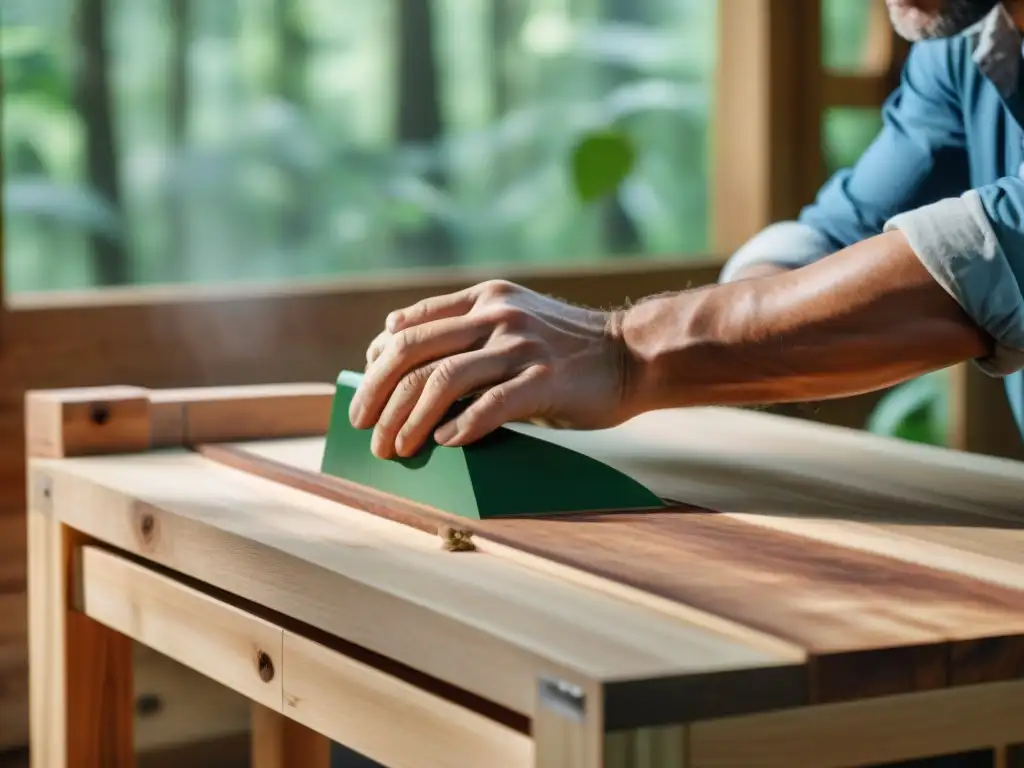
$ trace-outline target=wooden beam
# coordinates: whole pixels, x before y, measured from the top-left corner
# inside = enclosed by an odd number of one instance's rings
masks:
[[[79,583],[83,612],[92,619],[143,644],[255,702],[279,710],[283,696],[282,651],[282,629],[271,623],[232,607],[107,551],[92,546],[82,550]]]
[[[596,686],[586,685],[564,686],[556,680],[537,679],[532,734],[534,741],[534,768],[604,768],[605,758],[602,690]],[[606,768],[623,768],[612,764]]]
[[[26,396],[26,441],[29,455],[38,458],[53,458],[120,453],[136,453],[159,447],[180,447],[196,443],[234,441],[273,436],[279,438],[324,435],[328,425],[335,389],[331,383],[223,386],[156,390],[127,386],[78,387],[30,391]]]
[[[841,768],[852,765],[870,765],[992,748],[1020,738],[1024,730],[1019,703],[1024,695],[1024,680],[1010,681],[776,712],[695,723],[690,727],[690,768]]]
[[[795,216],[811,200],[825,177],[820,135],[822,99],[820,2],[803,0],[746,0],[719,4],[719,65],[717,70],[713,176],[713,248],[729,253],[770,223]]]
[[[891,91],[891,84],[888,75],[837,74],[829,73],[824,76],[823,84],[822,105],[824,109],[837,108],[853,108],[877,111]]]
[[[51,513],[45,493],[40,495],[41,502],[29,509],[30,669],[31,736],[30,751],[33,768],[134,768],[132,661],[131,639],[100,624],[74,609],[73,580],[73,558],[86,537],[60,523]]]
[[[443,699],[358,661],[350,659],[296,633],[286,631],[284,635],[285,677],[284,715],[384,765],[415,765],[424,768],[445,768],[449,766],[486,766],[496,768],[531,768],[532,746],[530,737],[469,709]]]

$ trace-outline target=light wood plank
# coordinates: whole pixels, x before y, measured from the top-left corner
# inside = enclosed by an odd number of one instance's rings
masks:
[[[797,215],[801,206],[810,202],[824,178],[820,136],[822,70],[820,3],[803,0],[745,0],[720,3],[718,22],[719,63],[715,80],[715,117],[716,135],[713,179],[713,236],[716,249],[730,253],[767,225]]]
[[[694,723],[689,728],[690,765],[694,768],[841,768],[852,765],[868,765],[983,749],[1024,738],[1024,680],[973,686],[963,686],[944,690]]]
[[[515,429],[582,451],[628,473],[666,497],[730,512],[787,512],[793,514],[816,511],[819,516],[842,518],[851,514],[907,524],[937,523],[985,518],[1012,523],[1024,522],[1024,511],[1018,503],[1024,492],[1024,464],[899,440],[747,410],[728,408],[669,409],[642,415],[615,429],[586,432],[544,429],[528,425],[514,425]]]
[[[27,452],[29,456],[50,457],[112,453],[147,450],[150,444],[148,392],[142,388],[127,386],[92,387],[48,391],[29,391],[25,398]]]
[[[630,680],[709,673],[726,676],[777,667],[801,677],[801,666],[686,622],[539,574],[521,565],[478,553],[442,552],[434,537],[216,464],[189,452],[38,462],[33,474],[52,479],[54,508],[59,518],[106,542],[202,580],[380,653],[526,715],[533,709],[532,680],[539,674],[579,674],[588,679]]]
[[[868,549],[867,557],[836,535],[828,544],[808,547],[800,528],[769,533],[747,522],[777,520],[772,516],[713,515],[666,510],[648,514],[575,516],[563,522],[524,519],[469,522],[478,547],[553,574],[557,569],[543,563],[552,560],[586,573],[594,585],[611,592],[610,583],[626,583],[722,617],[755,626],[801,645],[814,655],[812,689],[821,701],[897,692],[945,685],[951,679],[966,681],[1017,676],[1019,649],[1024,647],[1024,592],[995,588],[948,569],[921,568]],[[347,497],[326,478],[309,471],[310,461],[322,451],[322,440],[234,446],[239,456],[259,456],[296,469],[282,479],[337,501]],[[669,482],[683,480],[667,448],[657,462],[645,457]],[[992,637],[1005,645],[998,664],[990,654],[977,654],[977,641]],[[593,454],[594,433],[585,433],[574,448]],[[636,438],[622,454],[634,458],[645,455]],[[620,450],[622,443],[612,432],[601,437]],[[802,520],[779,515],[778,520],[808,525]],[[263,465],[250,461],[250,471],[262,472]],[[831,520],[822,522],[827,531],[837,527]],[[564,439],[564,434],[550,433],[549,439]],[[564,577],[570,569],[562,567],[557,576]],[[707,473],[693,474],[708,483]],[[959,563],[956,551],[945,553]],[[869,665],[863,653],[875,654]],[[978,517],[983,524],[995,518]],[[490,544],[495,538],[506,546]]]
[[[980,579],[1015,589],[1024,588],[1024,516],[1018,500],[1024,496],[1024,464],[888,439],[746,411],[714,408],[670,411],[641,417],[618,429],[600,433],[540,432],[545,438],[587,453],[629,474],[662,495],[721,512],[746,523]]]
[[[450,766],[487,766],[491,768],[525,768],[531,764],[533,749],[530,737],[472,711],[447,701],[286,630],[284,638],[285,692],[284,715],[384,765],[415,765],[419,768],[446,768]]]
[[[280,710],[282,698],[282,628],[217,600],[110,552],[87,546],[82,553],[81,579],[82,609],[91,618],[145,645],[264,706]]]
[[[472,538],[477,550],[526,565],[532,570],[591,589],[595,589],[634,605],[640,605],[722,634],[755,648],[759,648],[779,658],[787,658],[797,661],[805,658],[802,649],[767,633],[757,631],[749,627],[662,597],[626,584],[597,576],[489,539],[485,533],[476,532]],[[278,462],[284,465],[312,473],[318,472],[324,449],[324,437],[284,440],[257,441],[224,447],[238,449],[248,454]]]
[[[331,383],[297,383],[273,385],[252,385],[228,387],[203,387],[157,390],[150,393],[155,429],[164,445],[180,445],[192,443],[264,438],[268,435],[287,437],[322,434],[326,432],[335,389]]]

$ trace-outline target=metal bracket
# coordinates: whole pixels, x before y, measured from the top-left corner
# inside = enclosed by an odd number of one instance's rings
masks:
[[[586,711],[586,695],[581,687],[561,679],[549,677],[542,677],[539,682],[539,700],[542,705],[563,716],[578,721],[583,721]]]

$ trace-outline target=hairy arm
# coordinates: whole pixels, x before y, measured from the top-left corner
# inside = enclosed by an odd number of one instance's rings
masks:
[[[769,269],[767,274],[752,272],[728,284],[672,295],[652,298],[614,316],[611,331],[625,349],[627,398],[638,411],[687,405],[786,402],[840,397],[882,388],[967,359],[987,356],[994,344],[951,295],[931,276],[901,231],[895,230],[862,241],[798,270]]]

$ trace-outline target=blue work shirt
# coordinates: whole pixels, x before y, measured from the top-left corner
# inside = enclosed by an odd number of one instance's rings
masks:
[[[1000,3],[979,25],[956,37],[917,43],[911,47],[899,87],[883,105],[883,129],[855,165],[834,175],[796,221],[776,223],[756,236],[731,257],[722,274],[723,283],[753,263],[772,263],[797,268],[883,231],[900,229],[932,276],[959,302],[969,316],[997,342],[994,353],[976,363],[989,374],[1002,377],[1019,427],[1024,434],[1024,139],[1024,64],[1021,33]]]

